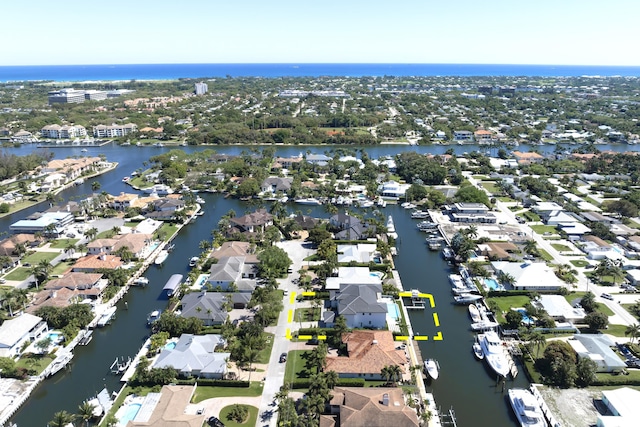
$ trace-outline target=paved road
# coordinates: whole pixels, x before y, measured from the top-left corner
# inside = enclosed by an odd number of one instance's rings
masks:
[[[526,235],[531,237],[536,243],[540,247],[550,254],[556,264],[565,264],[570,265],[578,272],[577,277],[576,289],[583,291],[590,291],[596,295],[597,301],[603,303],[609,307],[616,315],[609,317],[610,323],[617,324],[629,325],[637,323],[636,318],[620,305],[618,301],[626,303],[632,303],[638,300],[638,295],[633,294],[618,295],[614,292],[620,289],[607,286],[599,286],[591,282],[585,274],[585,269],[576,267],[571,264],[569,258],[562,255],[552,246],[550,242],[538,234],[534,232],[530,226],[525,224],[519,224],[516,219],[516,214],[510,210],[507,204],[498,200],[495,205],[503,215],[507,217],[510,224],[519,225],[521,229]],[[472,184],[488,193],[490,197],[492,195],[478,183],[471,175],[466,176]],[[602,293],[613,293],[614,301],[609,300],[601,297]]]
[[[258,425],[262,426],[277,427],[277,412],[275,414],[274,397],[284,383],[285,363],[280,363],[279,358],[282,353],[287,353],[290,349],[290,342],[287,338],[287,329],[291,330],[293,326],[288,320],[289,311],[295,312],[295,294],[298,290],[295,282],[299,277],[298,270],[302,267],[303,259],[312,252],[308,245],[298,240],[278,242],[277,245],[286,251],[292,261],[292,273],[285,279],[279,280],[279,288],[286,291],[283,302],[284,308],[279,316],[277,326],[270,331],[274,333],[274,341],[273,348],[269,362],[267,366],[261,403],[259,408]]]

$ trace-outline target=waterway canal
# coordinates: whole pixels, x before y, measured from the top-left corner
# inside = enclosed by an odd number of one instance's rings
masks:
[[[440,379],[428,387],[443,410],[454,409],[459,426],[510,426],[516,423],[501,387],[496,387],[494,378],[483,363],[475,360],[471,351],[473,338],[466,308],[452,305],[452,297],[448,280],[448,267],[437,252],[429,252],[424,241],[425,235],[417,231],[408,211],[390,204],[384,211],[385,215],[393,215],[400,240],[398,244],[399,252],[396,264],[406,289],[416,288],[434,295],[441,326],[435,328],[431,310],[411,312],[410,317],[416,334],[431,336],[441,330],[444,339],[440,341],[428,341],[419,343],[423,356],[438,359],[441,368]],[[116,357],[133,357],[149,334],[146,324],[146,314],[156,309],[164,309],[167,301],[160,296],[162,287],[173,273],[187,274],[189,257],[199,254],[199,242],[210,237],[211,230],[216,227],[220,217],[232,208],[239,214],[253,209],[238,201],[204,193],[206,214],[184,228],[174,241],[175,249],[161,268],[152,265],[145,275],[151,283],[145,288],[133,288],[118,305],[117,317],[112,324],[95,332],[93,340],[87,347],[76,347],[76,355],[70,368],[43,382],[13,419],[20,427],[44,427],[56,411],[65,410],[74,413],[82,402],[106,386],[111,392],[120,388],[119,379],[109,373],[109,367]],[[120,180],[142,166],[149,157],[166,151],[171,148],[107,146],[90,148],[88,153],[82,153],[79,148],[62,148],[53,150],[57,159],[72,156],[105,154],[107,159],[119,163],[117,170],[89,180],[82,185],[73,187],[60,194],[65,200],[76,199],[91,192],[91,182],[96,181],[101,184],[100,190],[113,194],[132,190]],[[375,146],[362,148],[372,157],[395,154],[401,151],[443,153],[448,147]],[[44,208],[41,204],[0,219],[0,231],[9,231],[10,224]],[[323,152],[330,147],[278,147],[277,155],[288,156],[296,155],[301,151]],[[9,154],[24,155],[36,149],[32,144],[4,150]],[[215,147],[218,152],[237,154],[248,147]],[[302,207],[304,214],[327,216],[322,207],[312,208]],[[507,386],[527,387],[527,382],[522,372],[514,382],[508,381]],[[472,146],[452,146],[457,153],[478,149]],[[617,151],[636,148],[618,145],[609,147]],[[554,147],[534,147],[552,152]],[[299,206],[289,205],[290,211],[297,210]],[[190,152],[195,148],[185,147]]]

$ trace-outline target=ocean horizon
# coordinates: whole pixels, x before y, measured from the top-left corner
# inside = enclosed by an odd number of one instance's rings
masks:
[[[259,77],[269,78],[286,77],[316,77],[325,76],[344,77],[415,76],[426,77],[447,76],[470,77],[519,77],[578,77],[582,76],[599,77],[640,77],[640,66],[559,65],[484,64],[427,64],[325,63],[279,63],[275,64],[259,63],[238,63],[234,64],[133,64],[0,66],[0,82],[39,81],[67,81],[72,82],[87,81],[158,80],[172,80],[182,78]]]

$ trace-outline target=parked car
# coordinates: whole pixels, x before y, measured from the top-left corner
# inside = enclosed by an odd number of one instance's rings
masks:
[[[287,358],[287,353],[283,353],[280,355],[279,362],[282,363],[286,362]]]

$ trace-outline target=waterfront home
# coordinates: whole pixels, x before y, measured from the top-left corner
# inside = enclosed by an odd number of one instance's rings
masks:
[[[374,231],[365,223],[364,223],[359,219],[340,211],[338,214],[334,215],[330,218],[330,225],[340,230],[339,232],[335,233],[335,238],[341,240],[362,240],[367,238],[370,233]]]
[[[0,327],[0,357],[4,357],[13,358],[19,356],[27,343],[31,343],[43,338],[48,331],[47,323],[40,317],[28,313],[24,313],[16,317],[4,321]]]
[[[49,236],[56,237],[63,233],[65,228],[69,225],[74,222],[74,216],[68,212],[46,212],[42,213],[35,213],[24,219],[18,221],[10,225],[10,231],[18,233],[37,233],[35,232],[45,233]]]
[[[139,200],[139,195],[130,193],[121,192],[118,196],[113,196],[110,202],[110,206],[116,210],[125,210],[128,208],[134,207],[137,200]]]
[[[17,249],[18,245],[23,245],[26,249],[38,246],[41,240],[37,239],[33,234],[27,234],[22,233],[18,234],[15,234],[0,241],[0,256],[8,256],[12,257],[18,255]]]
[[[336,315],[343,316],[348,328],[363,328],[380,329],[385,328],[388,309],[386,301],[381,301],[382,287],[380,284],[372,285],[362,285],[349,284],[345,285],[341,285],[339,290],[330,292],[331,296],[330,304],[335,311]],[[331,324],[331,316],[324,315],[325,323]]]
[[[72,272],[84,272],[89,273],[96,272],[101,269],[116,269],[122,267],[123,264],[121,259],[117,256],[104,254],[98,255],[88,255],[78,259],[72,267]]]
[[[539,291],[555,291],[563,288],[564,284],[555,274],[553,269],[543,262],[537,263],[532,263],[528,261],[522,262],[497,261],[490,263],[498,275],[503,274],[513,278],[511,285],[514,290]]]
[[[291,189],[291,185],[293,181],[293,178],[273,177],[267,177],[261,184],[261,191],[264,193],[274,193],[281,192],[286,193]]]
[[[52,307],[63,308],[73,304],[85,302],[91,303],[101,300],[104,291],[108,284],[108,280],[104,278],[102,274],[78,273],[71,272],[58,279],[49,280],[41,291],[36,293],[30,305],[26,311],[30,313],[34,313],[41,307]]]
[[[498,260],[503,261],[512,259],[513,254],[518,253],[519,249],[516,245],[510,242],[488,242],[485,244],[478,244],[477,247],[480,255],[484,256],[491,260]]]
[[[205,414],[188,414],[187,408],[191,406],[191,402],[196,389],[198,385],[177,386],[179,385],[164,385],[159,393],[149,393],[142,399],[142,403],[136,403],[141,406],[134,418],[126,423],[127,427],[165,427],[170,426],[199,427],[205,424]],[[123,416],[125,411],[130,411],[133,405],[123,405]],[[116,415],[116,417],[120,416],[120,409]]]
[[[351,262],[362,263],[368,263],[373,260],[373,254],[377,251],[377,246],[374,242],[370,244],[344,245],[337,245],[338,263],[347,263]]]
[[[488,223],[493,224],[497,223],[497,218],[493,213],[489,212],[489,208],[485,205],[481,203],[454,203],[456,204],[446,206],[446,210],[452,222],[473,223]]]
[[[368,267],[338,267],[338,275],[335,277],[329,277],[326,279],[325,290],[332,291],[336,291],[340,290],[341,286],[350,284],[359,285],[381,285],[380,275],[376,274],[372,274]]]
[[[516,160],[519,165],[527,165],[535,163],[540,163],[544,160],[544,156],[538,153],[532,152],[526,152],[514,151],[512,154]]]
[[[182,334],[173,348],[163,348],[155,362],[153,363],[152,368],[166,368],[171,367],[177,370],[180,376],[185,377],[191,377],[221,379],[227,374],[227,361],[231,353],[219,352],[215,350],[226,347],[226,342],[221,335],[212,334],[202,335]]]
[[[55,159],[50,161],[41,169],[41,173],[46,174],[61,173],[66,177],[68,181],[72,181],[80,177],[85,173],[90,173],[100,168],[103,160],[99,157],[86,157],[75,159],[70,158],[64,159]]]
[[[192,292],[185,295],[181,301],[181,311],[180,316],[185,318],[194,317],[201,320],[205,326],[222,325],[228,317],[228,309],[245,309],[251,298],[251,294],[246,292],[238,292],[230,293],[201,291],[203,292]]]
[[[396,387],[390,388],[370,387],[366,388],[356,387],[335,387],[331,392],[331,398],[329,404],[330,414],[320,415],[320,426],[333,427],[337,426],[344,427],[377,426],[412,427],[420,426],[416,410],[407,405],[402,389]]]
[[[570,322],[574,323],[582,321],[586,315],[586,313],[584,309],[580,307],[572,307],[562,295],[540,295],[538,298],[531,302],[535,307],[543,309],[554,321],[561,322]]]
[[[410,184],[402,184],[395,181],[388,181],[379,185],[377,189],[378,193],[383,197],[387,198],[396,199],[404,198],[406,191],[410,188]]]
[[[596,372],[620,372],[627,368],[626,364],[611,347],[615,347],[615,343],[606,334],[577,334],[572,337],[574,338],[567,341],[576,352],[579,358],[586,358],[590,359],[596,363]]]
[[[219,259],[217,263],[211,266],[209,278],[207,280],[208,284],[214,289],[219,288],[224,291],[228,290],[232,283],[240,292],[252,292],[256,286],[255,278],[257,273],[256,263],[247,262],[247,258],[243,256],[238,256],[234,257],[224,257]]]
[[[408,362],[404,350],[398,348],[398,344],[394,341],[392,332],[388,331],[357,330],[343,335],[342,340],[346,346],[347,356],[327,356],[325,371],[335,371],[342,378],[363,378],[367,380],[382,380],[381,370],[385,367],[395,365],[400,366],[403,373]]]
[[[325,166],[329,163],[328,162],[332,160],[332,158],[323,154],[308,154],[305,159],[306,162],[311,164],[315,166]]]
[[[283,169],[293,169],[294,165],[298,165],[304,160],[301,154],[300,156],[296,157],[276,157],[271,167],[272,170]]]
[[[119,235],[109,239],[97,239],[87,244],[87,251],[89,255],[111,254],[118,251],[121,247],[127,247],[133,256],[138,259],[144,258],[148,253],[153,242],[153,234],[135,233],[128,233],[123,235]]]
[[[596,425],[598,427],[607,427],[630,426],[634,425],[640,417],[640,406],[637,405],[640,400],[640,391],[627,387],[623,387],[615,389],[602,391],[602,402],[608,410],[605,415],[599,414]]]
[[[301,213],[299,213],[293,217],[293,221],[299,226],[301,230],[309,230],[315,227],[319,222],[319,220],[313,217],[304,215]]]
[[[256,256],[251,253],[251,245],[249,242],[235,241],[227,241],[222,244],[219,248],[213,251],[209,255],[209,257],[219,260],[223,258],[240,256],[245,257],[245,263],[256,264],[258,261]]]
[[[273,225],[273,216],[264,209],[260,209],[252,213],[238,217],[230,218],[229,222],[236,231],[243,233],[252,233],[262,231],[267,227]]]
[[[453,132],[453,137],[454,141],[461,142],[469,142],[473,141],[473,133],[470,131],[462,130],[458,130]]]

